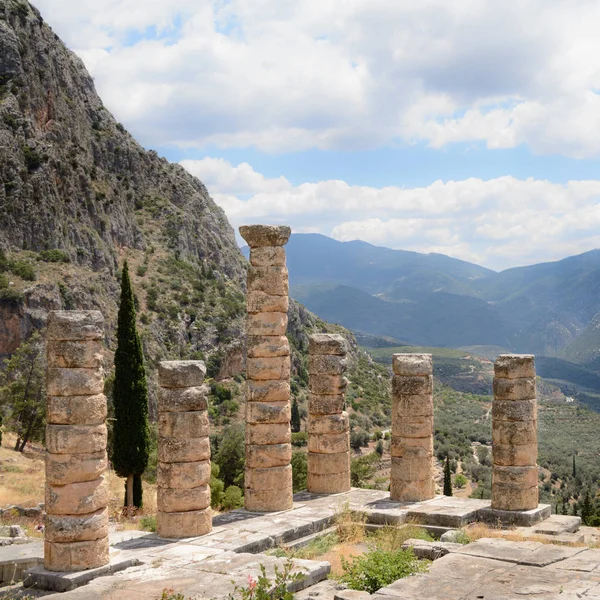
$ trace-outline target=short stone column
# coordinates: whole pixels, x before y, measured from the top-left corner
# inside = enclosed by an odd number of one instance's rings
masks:
[[[307,489],[311,493],[340,493],[350,490],[349,418],[345,410],[345,390],[348,382],[344,376],[347,364],[345,339],[340,334],[314,334],[309,337],[309,372],[308,451]]]
[[[283,245],[288,241],[291,231],[287,226],[250,225],[240,227],[240,233],[250,247],[250,265],[248,273],[247,298],[248,319],[247,324],[246,438],[245,509],[252,511],[272,512],[291,508],[293,503],[291,458],[290,351],[286,335],[289,285]]]
[[[107,467],[107,430],[106,426],[107,404],[103,391],[104,381],[102,365],[103,358],[101,341],[104,336],[104,319],[99,311],[57,311],[49,313],[47,333],[47,385],[46,470],[44,567],[52,571],[78,571],[103,566],[109,563],[108,514],[109,489],[104,474]]]
[[[495,374],[493,386],[494,396],[492,411],[492,489],[491,508],[497,510],[520,511],[532,510],[538,508],[537,428],[536,375],[533,355],[499,355],[495,363]]]
[[[210,508],[211,496],[209,484],[211,472],[208,407],[209,389],[203,382],[206,371],[203,361],[162,361],[158,367],[159,393],[157,495],[157,534],[166,538],[179,538],[200,536],[212,531],[212,517]]]
[[[391,467],[390,498],[397,501],[414,502],[433,498],[435,494],[433,471],[433,369],[431,354],[393,354],[393,361]]]

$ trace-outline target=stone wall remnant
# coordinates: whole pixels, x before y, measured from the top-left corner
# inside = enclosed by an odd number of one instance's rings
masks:
[[[433,369],[431,354],[393,354],[392,406],[391,474],[390,489],[390,498],[397,501],[412,502],[421,501],[433,498],[435,494],[433,471]]]
[[[158,373],[159,389],[159,406],[158,427],[159,431],[157,483],[157,532],[160,537],[177,538],[201,536],[212,531],[211,497],[209,484],[211,472],[208,408],[209,389],[203,382],[206,371],[203,361],[164,361],[159,363]]]
[[[538,505],[537,429],[536,373],[534,355],[499,355],[496,360],[493,386],[494,396],[492,411],[492,492],[491,505],[492,509],[513,511],[524,511],[536,509]]]
[[[252,511],[271,512],[290,509],[293,503],[291,457],[290,354],[289,343],[286,336],[289,300],[289,289],[284,246],[292,231],[286,226],[249,225],[240,227],[240,233],[250,247],[250,264],[247,283],[247,343],[246,428],[245,508]]]
[[[46,469],[44,567],[51,571],[79,571],[103,566],[109,563],[108,516],[109,491],[104,473],[108,465],[106,416],[107,402],[103,392],[104,381],[102,364],[103,358],[101,341],[104,336],[104,319],[99,311],[51,311],[48,318],[47,341],[47,388]]]
[[[351,489],[350,472],[349,419],[345,409],[345,390],[348,382],[344,376],[347,364],[345,339],[340,334],[314,334],[309,337],[309,364],[308,451],[307,488],[309,492],[322,494],[347,492]]]

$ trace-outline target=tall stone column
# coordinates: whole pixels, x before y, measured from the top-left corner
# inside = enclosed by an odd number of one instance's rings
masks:
[[[46,486],[45,501],[46,519],[44,553],[44,567],[52,571],[78,571],[103,566],[109,562],[108,511],[109,491],[104,475],[107,465],[107,430],[106,426],[107,404],[103,391],[102,346],[104,319],[99,311],[56,311],[49,314],[47,333],[47,375]]]
[[[159,385],[159,412],[158,427],[159,431],[157,483],[157,534],[166,538],[178,538],[200,536],[212,531],[212,517],[210,509],[211,494],[209,484],[211,472],[208,407],[209,388],[203,384],[206,369],[203,361],[164,361],[159,363],[158,373]]]
[[[344,375],[346,368],[346,344],[344,338],[337,334],[314,334],[309,337],[309,404],[308,425],[309,441],[307,487],[309,492],[318,493],[340,493],[350,490],[349,416],[344,410],[347,381]]]
[[[245,505],[246,510],[269,512],[291,509],[293,503],[291,458],[290,401],[290,350],[286,335],[289,285],[283,245],[288,241],[291,231],[287,226],[250,225],[240,227],[240,233],[250,247],[250,265],[248,273],[247,298],[248,319],[247,324],[246,438]]]
[[[410,502],[431,499],[436,494],[433,473],[433,368],[431,354],[393,354],[392,406],[392,423],[390,496],[392,500]]]
[[[491,505],[492,509],[513,511],[526,511],[538,508],[537,428],[536,375],[533,355],[499,355],[495,361],[494,396],[492,412],[492,494]]]

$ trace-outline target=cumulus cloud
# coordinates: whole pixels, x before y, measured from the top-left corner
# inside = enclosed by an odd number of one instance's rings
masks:
[[[486,180],[472,178],[460,181],[435,182],[428,186],[415,188],[354,186],[338,180],[293,185],[284,178],[268,179],[247,164],[233,166],[225,161],[208,158],[195,161],[183,161],[185,168],[203,180],[215,199],[224,209],[234,228],[249,222],[288,223],[298,232],[317,232],[345,241],[359,239],[378,245],[417,251],[442,253],[497,269],[558,259],[600,246],[600,181],[588,180],[559,184],[533,179],[522,180],[509,176]]]
[[[524,3],[501,0],[396,0],[392,1],[352,0],[342,3],[331,0],[171,0],[37,0],[45,17],[88,64],[107,106],[144,142],[154,145],[254,147],[275,153],[310,148],[332,149],[370,148],[389,143],[423,141],[437,148],[456,142],[483,141],[489,148],[506,148],[525,144],[538,153],[560,153],[577,158],[600,155],[600,137],[595,134],[600,124],[600,38],[597,34],[600,4],[592,0],[532,0]]]

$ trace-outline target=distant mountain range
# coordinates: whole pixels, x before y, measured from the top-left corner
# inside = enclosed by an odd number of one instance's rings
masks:
[[[497,272],[440,254],[423,254],[374,246],[362,241],[340,242],[319,234],[294,234],[286,247],[292,295],[319,316],[359,332],[392,338],[404,344],[443,347],[491,346],[506,350],[565,358],[600,372],[600,249],[554,262],[544,263]]]

